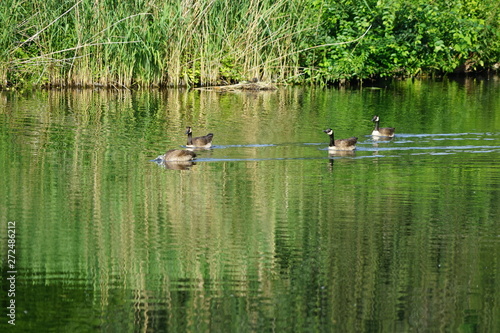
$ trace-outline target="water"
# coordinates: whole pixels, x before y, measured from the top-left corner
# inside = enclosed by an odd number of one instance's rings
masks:
[[[42,91],[30,93],[3,92],[0,96],[0,202],[3,316],[0,329],[24,332],[153,331],[164,332],[285,331],[318,332],[496,331],[500,325],[500,223],[500,106],[499,81],[402,81],[380,89],[346,90],[283,88],[276,92],[220,94],[209,92],[175,90],[162,92]],[[213,149],[200,151],[194,164],[162,166],[150,161],[168,149],[181,148],[185,143],[184,127],[191,125],[195,136],[215,133]],[[7,323],[8,288],[8,221],[16,221],[16,327]],[[333,127],[336,138],[359,137],[358,150],[353,153],[328,154],[328,137],[321,130]],[[388,141],[371,138],[373,114],[381,115],[381,126],[396,127],[396,137]]]

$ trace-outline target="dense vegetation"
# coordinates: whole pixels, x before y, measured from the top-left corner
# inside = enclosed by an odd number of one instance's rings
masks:
[[[397,76],[401,77],[474,71],[498,71],[500,56],[500,3],[496,0],[378,0],[250,0],[237,2],[228,0],[78,0],[2,0],[0,4],[0,85],[4,87],[9,85],[92,86],[98,85],[118,87],[200,85],[219,84],[255,77],[297,83],[332,83],[346,80]]]

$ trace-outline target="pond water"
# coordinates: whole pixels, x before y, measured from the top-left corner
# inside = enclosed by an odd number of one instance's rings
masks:
[[[20,332],[80,332],[101,331],[132,332],[333,332],[437,332],[492,332],[500,328],[500,80],[403,81],[379,87],[356,89],[282,88],[273,92],[247,93],[220,93],[204,91],[45,91],[0,93],[0,228],[2,271],[2,332],[15,329]],[[194,137],[214,132],[213,149],[198,151],[197,162],[187,165],[159,165],[150,161],[169,149],[184,147],[186,126],[193,126]],[[329,155],[325,128],[334,128],[336,138],[359,137],[356,152]],[[380,115],[382,127],[396,127],[396,137],[387,141],[371,138],[374,114]],[[12,226],[15,221],[15,267],[7,260]],[[8,304],[15,299],[15,327],[8,323]],[[15,296],[8,293],[12,281],[5,278],[15,274]]]

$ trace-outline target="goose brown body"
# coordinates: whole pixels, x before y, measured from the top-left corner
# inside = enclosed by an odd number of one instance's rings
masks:
[[[191,127],[187,127],[186,129],[187,139],[187,145],[185,146],[192,148],[207,148],[211,147],[213,138],[213,133],[210,133],[205,136],[202,136],[193,138],[192,135],[192,131]]]
[[[164,155],[160,155],[158,158],[163,160],[164,161],[176,161],[178,162],[189,161],[193,160],[196,156],[197,155],[193,152],[188,150],[184,150],[174,149],[166,152]]]
[[[378,116],[376,115],[372,118],[372,122],[376,123],[375,124],[375,127],[371,134],[374,136],[380,136],[393,137],[395,132],[395,128],[386,127],[384,128],[379,127],[379,122],[380,120]]]
[[[356,137],[352,137],[345,139],[341,139],[335,140],[334,138],[334,134],[333,130],[329,128],[323,131],[330,136],[330,141],[329,150],[332,151],[351,151],[356,149],[356,145],[358,138]]]

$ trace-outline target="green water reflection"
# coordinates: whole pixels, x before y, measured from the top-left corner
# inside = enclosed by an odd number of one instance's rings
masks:
[[[98,331],[218,332],[273,331],[321,332],[494,331],[500,327],[500,166],[500,106],[499,81],[400,82],[382,89],[336,90],[284,88],[276,92],[256,94],[222,94],[180,90],[160,92],[37,91],[31,94],[5,93],[0,94],[0,212],[2,248],[2,272],[6,272],[7,221],[17,222],[17,331],[75,332]],[[184,127],[191,124],[197,136],[213,131],[215,149],[198,152],[199,160],[187,170],[169,170],[149,161],[163,152],[185,144]],[[325,127],[334,127],[337,137],[359,136],[358,152],[350,156],[328,156]],[[396,126],[398,136],[391,141],[377,142],[370,137],[373,113],[381,115],[382,126]],[[6,283],[2,278],[2,306],[7,304]],[[3,317],[0,329],[12,328]]]

